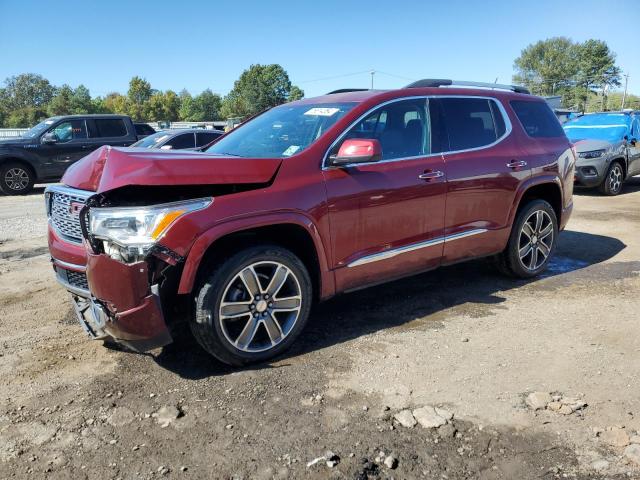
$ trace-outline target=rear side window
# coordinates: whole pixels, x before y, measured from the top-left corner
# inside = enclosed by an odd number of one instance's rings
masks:
[[[222,135],[221,133],[213,132],[196,132],[196,146],[199,147],[206,145]]]
[[[181,134],[167,141],[163,146],[170,146],[174,149],[181,149],[194,148],[195,144],[194,143],[194,134],[191,132],[187,133]]]
[[[456,151],[482,147],[492,144],[502,136],[506,130],[505,124],[500,111],[494,101],[488,99],[468,98],[443,98],[438,100],[442,108],[449,140],[449,151]]]
[[[561,137],[565,135],[558,119],[546,102],[532,101],[519,101],[513,100],[510,103],[525,131],[531,137],[538,138]]]
[[[122,137],[127,135],[127,130],[124,121],[121,119],[96,119],[89,122],[89,132],[91,138],[102,137]]]

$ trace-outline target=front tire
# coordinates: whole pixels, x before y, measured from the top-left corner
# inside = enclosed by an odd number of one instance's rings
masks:
[[[264,361],[277,355],[289,347],[302,331],[308,319],[312,302],[312,283],[308,272],[302,261],[290,251],[277,246],[258,246],[245,249],[216,265],[202,284],[196,299],[195,311],[190,324],[194,337],[206,351],[224,363],[235,366]]]
[[[35,177],[30,168],[19,162],[9,162],[0,166],[0,191],[7,195],[23,195],[29,193],[33,188],[35,181]]]
[[[622,165],[619,161],[613,161],[610,165],[605,178],[601,185],[599,187],[600,192],[608,196],[615,196],[621,193],[624,179],[624,173]]]
[[[506,248],[497,258],[499,268],[503,273],[520,278],[530,278],[538,275],[546,269],[556,246],[558,235],[558,224],[555,212],[549,203],[544,200],[538,199],[529,202],[520,210],[513,225],[509,240]]]

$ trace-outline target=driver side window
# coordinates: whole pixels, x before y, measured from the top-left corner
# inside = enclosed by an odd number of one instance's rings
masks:
[[[388,160],[413,157],[425,155],[430,153],[430,137],[428,133],[428,120],[426,114],[426,99],[412,99],[393,102],[377,109],[351,128],[342,141],[355,138],[362,139],[377,139],[382,147],[382,160]],[[335,154],[339,150],[340,142],[331,153]]]
[[[55,135],[55,136],[58,143],[65,143],[77,139],[86,139],[87,135],[84,120],[71,120],[60,123],[50,131]]]

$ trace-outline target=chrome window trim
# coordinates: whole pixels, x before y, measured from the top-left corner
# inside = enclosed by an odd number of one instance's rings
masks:
[[[389,163],[393,162],[440,156],[444,159],[444,155],[448,155],[481,150],[493,147],[505,140],[511,133],[513,129],[512,123],[502,102],[497,98],[489,96],[471,95],[459,95],[429,95],[401,97],[386,101],[371,108],[364,113],[348,126],[331,144],[325,153],[322,162],[322,170],[327,170],[339,168],[347,168],[355,166],[362,166]],[[446,98],[463,98],[482,99],[495,102],[502,116],[505,123],[505,133],[499,138],[492,143],[484,146],[467,149],[441,152],[408,157],[403,157],[372,162],[351,163],[339,166],[334,166],[328,165],[328,159],[330,151],[337,145],[352,128],[376,110],[386,105],[406,100],[416,100],[423,99],[427,100],[427,113],[429,113],[428,99],[443,99]]]
[[[350,268],[387,259],[392,258],[398,255],[448,242],[457,240],[479,234],[485,233],[489,230],[482,228],[478,228],[446,236],[439,237],[426,241],[420,242],[377,253],[364,256],[346,265]]]

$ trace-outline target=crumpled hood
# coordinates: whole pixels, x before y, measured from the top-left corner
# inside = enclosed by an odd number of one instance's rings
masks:
[[[104,192],[128,185],[161,186],[231,184],[256,184],[269,182],[277,171],[282,159],[257,159],[228,156],[215,156],[200,152],[180,151],[165,151],[153,149],[123,148],[104,146],[87,155],[68,169],[62,179],[63,184],[79,189],[98,192]]]
[[[597,150],[606,149],[614,145],[610,142],[605,140],[593,140],[589,139],[587,140],[580,140],[574,143],[575,149],[579,153]]]

